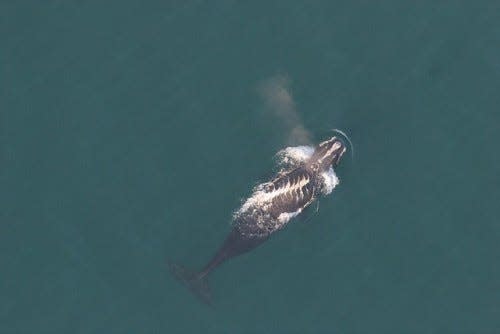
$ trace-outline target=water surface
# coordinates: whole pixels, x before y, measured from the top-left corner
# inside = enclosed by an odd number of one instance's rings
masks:
[[[224,1],[117,2],[104,4],[56,1],[0,4],[1,21],[0,132],[1,136],[0,333],[340,333],[494,333],[500,331],[500,229],[498,221],[499,156],[496,147],[500,116],[500,7],[493,1],[418,2],[280,1],[250,2]],[[224,265],[210,278],[216,307],[206,308],[169,276],[164,259],[172,257],[194,268],[204,265],[229,231],[231,215],[258,180],[270,176],[275,152],[287,145],[287,133],[258,90],[263,81],[285,76],[301,123],[318,140],[333,127],[349,132],[356,149],[355,160],[345,159],[337,172],[342,181],[331,196],[321,201],[319,213],[306,223],[297,222],[255,251]]]

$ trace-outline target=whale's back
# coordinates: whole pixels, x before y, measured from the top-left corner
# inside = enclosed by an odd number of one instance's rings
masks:
[[[287,173],[278,176],[268,184],[266,191],[270,194],[272,194],[271,204],[269,207],[270,214],[275,218],[279,218],[280,215],[286,213],[295,213],[302,210],[314,200],[316,186],[313,174],[303,167],[299,167]]]

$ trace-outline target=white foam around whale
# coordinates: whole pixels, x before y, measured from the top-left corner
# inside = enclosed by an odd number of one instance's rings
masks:
[[[339,184],[339,180],[337,176],[332,167],[330,167],[327,171],[322,173],[321,176],[323,180],[323,184],[322,191],[323,195],[327,195],[331,193],[335,187]]]

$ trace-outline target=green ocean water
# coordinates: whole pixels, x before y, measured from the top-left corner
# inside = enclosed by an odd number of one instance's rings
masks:
[[[40,1],[0,1],[0,333],[500,333],[500,287],[499,156],[497,147],[500,116],[500,4],[495,1],[135,1],[114,2]],[[288,78],[295,109],[303,124],[318,141],[333,127],[348,132],[355,147],[354,159],[345,158],[336,173],[342,181],[331,196],[321,200],[319,212],[306,222],[297,221],[256,250],[224,264],[210,279],[215,306],[204,306],[170,276],[165,263],[168,257],[197,269],[211,257],[230,229],[231,214],[258,181],[272,175],[274,153],[285,146],[287,134],[279,119],[270,115],[258,90],[262,82],[278,77]]]

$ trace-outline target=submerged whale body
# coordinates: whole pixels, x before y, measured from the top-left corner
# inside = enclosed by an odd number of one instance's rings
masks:
[[[288,166],[280,171],[273,179],[257,186],[252,194],[234,214],[234,223],[231,231],[218,251],[202,270],[198,272],[191,272],[182,266],[171,262],[168,263],[170,270],[175,277],[189,288],[201,301],[210,304],[211,300],[210,292],[206,278],[215,268],[228,259],[250,251],[268,239],[270,235],[282,229],[293,218],[298,215],[319,197],[330,193],[337,184],[338,180],[333,170],[339,163],[342,156],[346,150],[344,143],[336,137],[332,137],[320,143],[316,147],[302,150],[300,154],[289,155],[290,151],[298,148],[288,148],[281,152],[284,156],[284,161]]]

